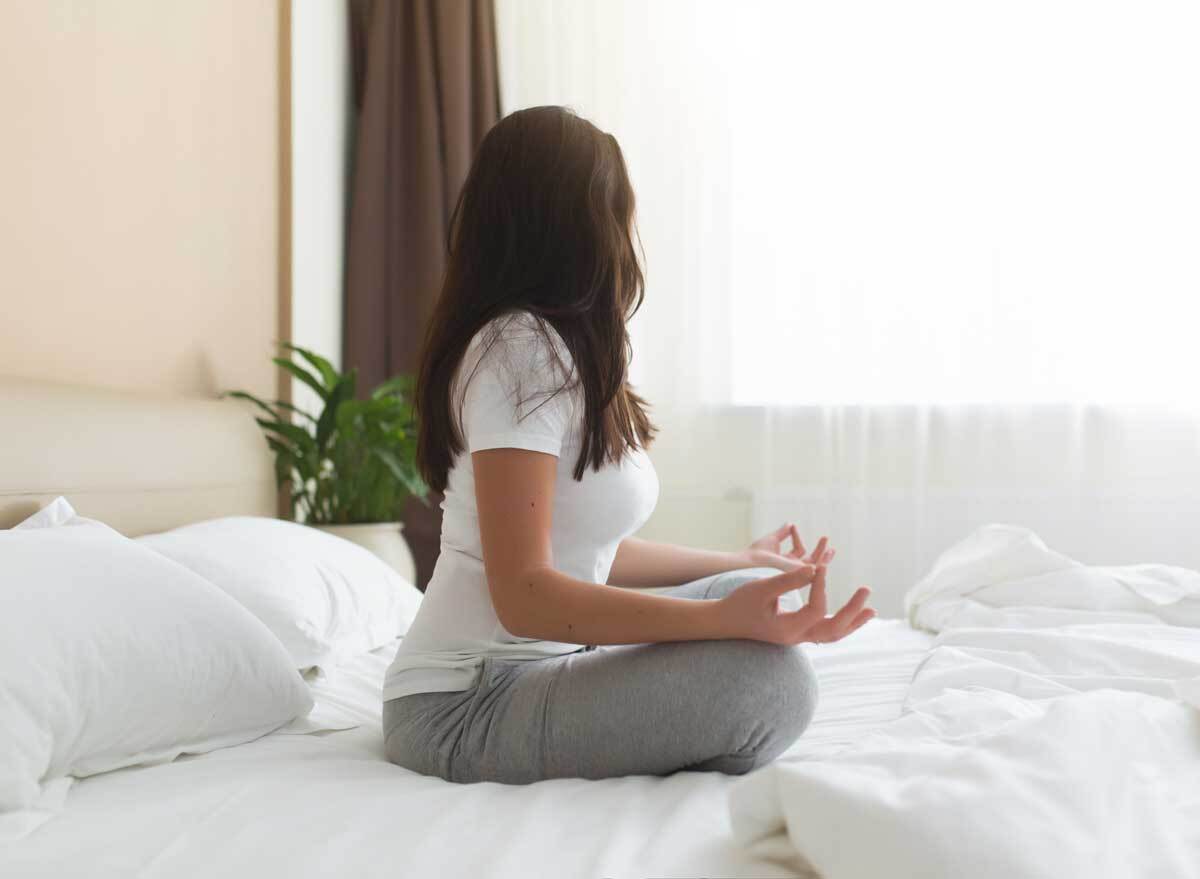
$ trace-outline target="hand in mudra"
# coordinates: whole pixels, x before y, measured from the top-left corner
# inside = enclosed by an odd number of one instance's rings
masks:
[[[833,560],[836,550],[829,546],[827,537],[821,537],[811,553],[807,552],[794,523],[785,523],[769,534],[754,541],[746,551],[747,562],[752,566],[764,566],[773,567],[783,571],[793,570],[803,565],[827,565]],[[785,543],[790,539],[791,545],[790,549],[785,549]]]
[[[826,566],[802,563],[796,567],[775,576],[747,582],[720,600],[722,617],[728,624],[733,636],[785,645],[793,645],[805,642],[825,643],[840,640],[858,629],[875,615],[875,610],[865,605],[871,590],[865,586],[858,588],[847,603],[831,616],[827,616]],[[808,602],[796,611],[780,610],[780,597],[789,591],[809,586]]]

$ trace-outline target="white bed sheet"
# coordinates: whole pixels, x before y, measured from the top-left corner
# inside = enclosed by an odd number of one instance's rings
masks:
[[[255,742],[158,766],[126,769],[82,780],[71,790],[65,810],[26,839],[0,851],[0,875],[7,877],[268,877],[485,876],[494,877],[795,876],[794,853],[759,848],[752,857],[731,835],[727,793],[737,779],[710,773],[682,772],[666,778],[634,777],[596,781],[561,779],[527,786],[457,785],[411,773],[384,760],[378,690],[395,645],[365,655],[312,686],[321,712],[361,722],[355,729],[306,735],[272,734]],[[874,620],[844,644],[805,647],[817,668],[822,692],[815,722],[784,759],[809,759],[838,751],[866,730],[897,717],[908,681],[932,639],[897,620]]]
[[[1118,879],[1200,879],[1200,648],[1200,573],[1161,565],[1090,567],[1052,551],[1029,529],[992,524],[978,530],[940,556],[929,576],[910,591],[905,603],[916,623],[941,629],[906,693],[903,716],[818,761],[780,761],[735,784],[730,794],[735,838],[769,843],[778,862],[782,840],[829,879],[857,879],[887,875],[936,879],[1055,879],[1090,876]]]

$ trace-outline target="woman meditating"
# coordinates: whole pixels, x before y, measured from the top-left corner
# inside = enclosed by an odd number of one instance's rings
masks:
[[[844,639],[873,616],[865,586],[834,614],[826,615],[826,568],[835,554],[824,537],[808,553],[794,526],[786,525],[740,552],[716,552],[656,543],[633,537],[654,510],[659,483],[645,451],[655,432],[644,402],[626,381],[631,352],[626,323],[643,301],[643,278],[635,245],[634,196],[617,140],[562,107],[540,107],[515,112],[485,136],[450,220],[448,270],[425,344],[417,389],[420,468],[433,490],[444,492],[441,552],[421,607],[386,676],[383,719],[388,759],[405,768],[457,782],[528,783],[555,777],[596,778],[693,770],[743,774],[776,758],[802,734],[814,712],[819,686],[801,644]],[[808,588],[807,603],[785,593]]]

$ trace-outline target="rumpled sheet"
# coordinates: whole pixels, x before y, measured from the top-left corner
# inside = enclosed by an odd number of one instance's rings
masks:
[[[1053,551],[1028,529],[997,525],[984,527],[944,553],[905,601],[912,624],[939,633],[908,688],[901,717],[860,737],[836,753],[813,759],[784,758],[735,784],[729,795],[734,836],[753,851],[791,852],[795,870],[811,867],[827,879],[895,876],[955,879],[1105,877],[1119,879],[1190,879],[1200,872],[1200,574],[1167,566],[1089,567]]]

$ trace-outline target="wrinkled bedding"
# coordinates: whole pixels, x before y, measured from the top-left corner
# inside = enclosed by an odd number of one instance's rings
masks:
[[[888,875],[984,879],[1086,877],[1189,879],[1200,871],[1200,574],[1170,566],[1089,567],[1055,552],[1027,529],[990,525],[948,550],[906,598],[912,623],[938,633],[907,687],[900,716],[828,754],[793,754],[734,784],[730,797],[733,834],[752,851],[766,852],[797,870],[813,867],[826,879],[852,879]]]

